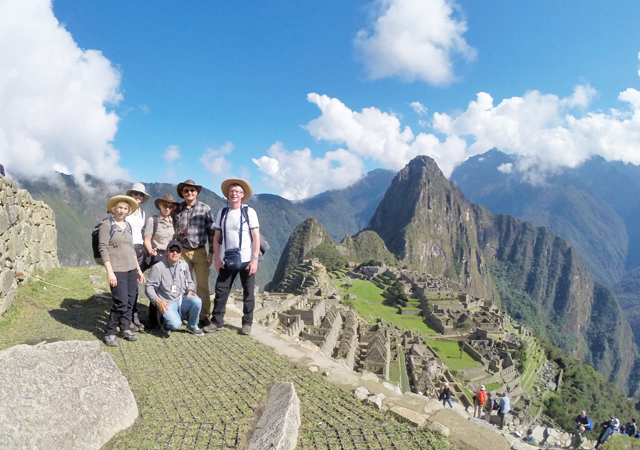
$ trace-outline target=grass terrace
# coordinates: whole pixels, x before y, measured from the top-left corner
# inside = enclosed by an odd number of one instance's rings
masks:
[[[239,449],[256,418],[256,412],[266,398],[269,385],[274,380],[293,381],[300,400],[302,420],[298,441],[298,449],[413,449],[454,450],[453,445],[447,440],[430,432],[398,421],[389,413],[384,413],[360,402],[351,394],[329,383],[320,376],[296,367],[267,347],[246,336],[241,336],[232,326],[223,331],[198,337],[185,332],[175,332],[168,338],[161,334],[140,332],[138,342],[121,341],[118,347],[101,346],[113,359],[127,379],[137,401],[140,416],[131,428],[118,434],[103,450],[162,449]],[[57,268],[38,281],[33,280],[20,289],[14,304],[0,320],[0,350],[22,343],[37,343],[46,340],[101,340],[111,304],[93,298],[97,288],[106,289],[106,276],[101,268]],[[146,316],[147,305],[141,301],[141,315]]]

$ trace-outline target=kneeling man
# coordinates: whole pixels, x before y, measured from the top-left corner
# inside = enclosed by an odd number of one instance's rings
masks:
[[[166,258],[152,267],[147,279],[145,292],[151,303],[157,306],[164,319],[163,329],[171,331],[181,328],[183,318],[188,321],[187,331],[200,336],[205,334],[198,327],[199,316],[202,306],[201,299],[194,294],[195,284],[192,279],[188,265],[185,261],[180,259],[182,254],[182,244],[176,240],[172,240],[167,244]]]

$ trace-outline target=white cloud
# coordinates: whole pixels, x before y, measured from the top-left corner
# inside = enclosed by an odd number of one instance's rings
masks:
[[[170,145],[166,150],[163,156],[163,157],[169,165],[170,164],[175,160],[181,158],[181,154],[180,151],[179,146],[175,145]]]
[[[506,174],[510,174],[511,173],[513,168],[513,164],[511,163],[504,163],[497,167],[497,170],[501,172]]]
[[[427,109],[424,105],[417,101],[415,102],[410,103],[410,105],[415,112],[419,115],[421,116],[427,113]]]
[[[91,174],[104,179],[128,178],[128,172],[118,166],[119,152],[110,144],[117,130],[118,116],[104,105],[114,105],[121,101],[120,74],[98,50],[81,50],[71,36],[55,18],[50,0],[2,0],[0,7],[0,159],[16,176],[37,177],[53,173],[55,167],[64,167],[82,183],[84,174]]]
[[[326,140],[340,145],[346,144],[348,151],[358,156],[380,162],[386,168],[398,171],[417,155],[427,155],[433,157],[446,175],[450,174],[455,164],[465,157],[465,141],[455,136],[448,138],[442,143],[434,134],[419,133],[416,137],[409,126],[402,127],[399,119],[376,108],[366,108],[359,112],[353,111],[337,99],[312,93],[308,95],[308,100],[318,105],[322,113],[320,117],[309,122],[306,128],[314,138]]]
[[[218,149],[212,149],[208,148],[199,160],[205,167],[209,171],[213,174],[220,176],[228,173],[231,167],[231,163],[226,160],[225,156],[233,151],[234,145],[230,142],[228,142]]]
[[[470,155],[482,153],[494,147],[502,151],[519,155],[517,170],[524,173],[532,180],[537,179],[546,172],[553,171],[560,167],[575,167],[597,153],[608,160],[618,160],[640,164],[640,152],[637,144],[640,140],[640,91],[630,88],[621,93],[617,99],[631,105],[631,111],[614,109],[607,113],[588,112],[581,116],[574,115],[569,112],[571,107],[585,108],[596,91],[588,85],[576,87],[572,95],[564,99],[554,95],[531,91],[520,97],[505,99],[494,106],[492,97],[486,93],[478,93],[476,101],[470,102],[466,111],[454,117],[444,114],[434,113],[433,128],[449,136],[467,136],[472,143],[466,152]]]
[[[452,59],[455,55],[459,55],[468,60],[475,58],[476,51],[468,45],[463,36],[467,29],[466,22],[455,17],[454,12],[459,11],[458,5],[452,0],[375,0],[373,5],[376,9],[377,15],[367,28],[359,31],[355,39],[355,46],[371,78],[375,79],[396,76],[408,81],[419,79],[433,85],[446,85],[455,80]]]
[[[290,151],[285,150],[281,142],[276,142],[267,152],[268,156],[252,160],[267,177],[266,182],[280,191],[283,197],[293,200],[297,200],[309,197],[327,190],[344,188],[352,184],[362,176],[363,164],[360,158],[343,149],[327,152],[323,158],[314,158],[309,149]]]

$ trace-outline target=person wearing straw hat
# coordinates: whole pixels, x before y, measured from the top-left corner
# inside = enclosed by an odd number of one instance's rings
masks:
[[[99,231],[99,252],[108,275],[108,280],[111,290],[113,302],[105,331],[105,343],[109,346],[118,346],[118,339],[116,335],[117,327],[119,326],[124,338],[130,341],[137,341],[137,336],[133,333],[139,329],[132,324],[133,316],[133,306],[137,296],[138,284],[146,281],[138,263],[133,245],[132,230],[125,218],[139,208],[137,201],[130,196],[118,195],[110,198],[107,204],[107,209],[113,216],[102,222]]]
[[[260,252],[260,238],[258,217],[254,209],[243,204],[251,198],[252,192],[251,186],[247,181],[240,179],[227,179],[221,185],[222,192],[229,202],[229,206],[218,211],[214,227],[214,259],[216,271],[218,275],[215,287],[214,308],[210,326],[204,328],[205,333],[223,329],[227,302],[231,288],[236,277],[239,273],[243,291],[243,312],[241,334],[250,335],[255,303],[254,296],[255,276],[258,266],[258,259]]]
[[[192,180],[187,180],[177,185],[177,195],[185,200],[177,208],[174,214],[176,234],[176,239],[183,245],[182,257],[187,263],[190,269],[195,275],[197,296],[202,300],[202,308],[200,314],[200,329],[210,325],[209,317],[212,312],[212,305],[210,297],[209,283],[210,267],[213,261],[213,215],[210,207],[204,203],[197,200],[197,195],[202,191],[202,186],[198,185]],[[209,245],[208,253],[206,249],[207,241]]]
[[[132,231],[133,245],[135,250],[138,263],[143,272],[148,268],[145,259],[146,256],[144,246],[144,228],[146,217],[139,205],[148,201],[152,197],[146,193],[144,184],[140,183],[135,183],[126,193],[126,195],[136,200],[138,207],[135,211],[127,216],[125,220],[130,224]],[[139,319],[137,306],[138,300],[137,295],[133,307],[133,323],[142,330],[143,326]]]

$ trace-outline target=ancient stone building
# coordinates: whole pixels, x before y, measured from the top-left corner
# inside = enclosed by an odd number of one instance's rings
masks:
[[[24,189],[19,189],[15,183],[10,179],[0,175],[0,314],[4,313],[10,306],[17,290],[19,281],[26,280],[36,272],[40,270],[45,272],[59,265],[57,255],[57,233],[55,225],[55,216],[52,209],[41,201],[34,201],[30,194]]]

